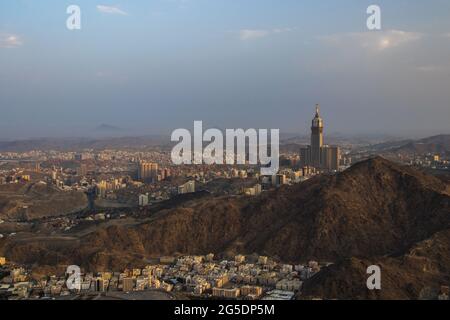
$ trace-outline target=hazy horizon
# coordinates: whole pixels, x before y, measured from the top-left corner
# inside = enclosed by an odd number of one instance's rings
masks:
[[[450,21],[448,17],[450,2],[442,0],[422,1],[376,1],[382,11],[382,31],[368,31],[366,27],[366,9],[373,1],[348,0],[344,4],[333,1],[300,1],[251,0],[240,3],[224,0],[87,1],[21,0],[1,2],[0,8],[0,140],[52,137],[125,136],[167,134],[177,128],[192,128],[194,120],[202,120],[208,127],[229,128],[279,128],[282,132],[308,136],[315,103],[319,103],[325,123],[325,134],[359,135],[363,134],[418,138],[440,134],[449,134],[450,104]],[[66,8],[72,4],[80,5],[82,30],[69,31],[66,27]],[[116,133],[115,128],[98,129],[103,124],[120,128]]]
[[[14,142],[40,140],[59,140],[63,141],[78,140],[107,140],[136,138],[139,139],[145,138],[152,139],[159,139],[162,141],[170,142],[171,131],[167,130],[164,132],[142,132],[123,129],[113,132],[102,132],[95,130],[83,130],[76,134],[74,133],[50,135],[38,135],[28,136],[24,135],[11,137],[3,136],[0,137],[0,142]],[[329,140],[344,139],[348,140],[375,141],[375,143],[390,142],[405,140],[417,140],[444,135],[450,135],[450,133],[440,132],[442,133],[418,134],[412,134],[406,135],[377,132],[359,133],[328,132],[324,131],[324,142],[328,143]],[[280,142],[284,144],[294,139],[304,139],[309,142],[311,133],[309,127],[304,129],[308,131],[291,132],[280,130]],[[203,131],[211,128],[215,128],[224,131],[228,128],[206,126]],[[193,133],[193,128],[186,126],[185,128]]]

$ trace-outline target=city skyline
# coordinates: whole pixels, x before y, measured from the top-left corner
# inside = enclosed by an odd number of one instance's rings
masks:
[[[447,120],[450,116],[450,93],[445,88],[449,81],[450,23],[445,14],[450,7],[446,1],[395,3],[379,1],[382,12],[382,31],[368,31],[366,25],[368,1],[350,1],[343,5],[328,1],[322,3],[289,1],[273,6],[273,1],[250,1],[239,5],[223,1],[160,1],[94,2],[82,0],[75,2],[82,10],[82,30],[69,31],[65,26],[69,2],[43,1],[39,2],[21,1],[2,3],[0,13],[0,107],[2,112],[0,134],[3,139],[42,137],[100,135],[96,128],[104,124],[122,129],[108,135],[166,134],[195,120],[202,120],[210,127],[228,128],[255,127],[280,128],[281,132],[300,133],[308,129],[309,117],[301,118],[318,101],[332,122],[327,133],[360,134],[385,134],[420,137],[449,132]]]
[[[5,0],[0,2],[0,301],[18,301],[169,300],[153,309],[171,316],[212,317],[254,315],[283,317],[290,310],[275,300],[293,301],[288,304],[299,312],[298,300],[392,300],[450,300],[450,137],[450,2],[446,0],[377,0],[303,0],[145,0]]]

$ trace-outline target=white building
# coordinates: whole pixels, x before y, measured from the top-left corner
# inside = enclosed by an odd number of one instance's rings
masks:
[[[189,181],[184,184],[179,186],[178,189],[178,194],[194,193],[195,191],[195,180],[190,180],[192,181]]]
[[[139,206],[144,207],[142,206],[147,206],[149,202],[149,198],[148,194],[142,194],[140,195],[139,196]]]

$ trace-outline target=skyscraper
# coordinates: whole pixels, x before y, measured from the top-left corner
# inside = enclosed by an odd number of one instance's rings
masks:
[[[330,171],[339,170],[340,152],[340,147],[324,145],[324,140],[323,136],[324,124],[323,120],[320,116],[320,108],[318,104],[316,106],[316,112],[311,124],[311,144],[305,148],[301,148],[300,153],[300,162],[302,166],[309,166]]]
[[[318,104],[316,104],[316,111],[315,116],[312,121],[311,132],[311,165],[318,168],[321,167],[321,150],[323,146],[323,120],[320,116],[319,111],[320,113],[320,108]]]
[[[158,174],[158,165],[157,163],[153,163],[142,161],[140,161],[138,167],[138,179],[144,182],[152,181],[155,182]]]

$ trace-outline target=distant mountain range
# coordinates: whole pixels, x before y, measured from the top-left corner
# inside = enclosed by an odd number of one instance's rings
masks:
[[[10,151],[17,152],[24,152],[32,150],[51,150],[74,151],[86,149],[98,149],[98,150],[114,148],[142,148],[168,145],[170,142],[170,137],[153,135],[155,136],[128,137],[108,138],[42,138],[26,140],[0,141],[0,152]]]
[[[133,136],[113,137],[107,137],[114,134],[121,135],[125,132],[123,129],[111,125],[103,124],[95,129],[98,137],[104,135],[104,137],[89,138],[43,138],[8,141],[0,141],[0,152],[11,151],[21,152],[33,150],[70,150],[95,149],[124,148],[137,148],[154,147],[158,146],[168,148],[173,144],[170,140],[170,136],[166,135]],[[371,152],[375,154],[398,153],[423,153],[446,152],[450,151],[450,135],[440,135],[417,140],[398,140],[374,144],[370,144],[372,139],[368,137],[363,137],[345,138],[337,136],[333,137],[328,137],[327,143],[331,144],[342,145],[354,144],[356,152],[361,151]],[[309,143],[309,137],[282,135],[280,138],[280,152],[297,152],[301,146]]]
[[[55,261],[62,263],[75,263],[92,270],[119,269],[132,264],[142,264],[144,257],[154,257],[178,253],[195,254],[219,253],[230,256],[238,253],[249,254],[256,253],[275,257],[285,262],[298,263],[312,259],[333,264],[305,283],[304,295],[331,298],[419,298],[423,290],[448,284],[450,280],[450,186],[444,181],[411,168],[398,165],[382,158],[377,157],[356,164],[341,174],[318,176],[298,185],[288,186],[253,197],[216,197],[212,195],[191,200],[175,207],[152,211],[151,219],[132,225],[115,225],[103,227],[83,236],[69,247],[59,248],[53,243],[6,243],[2,251],[13,260],[41,265],[51,264]],[[382,291],[369,292],[365,286],[367,265],[378,264],[382,267]]]
[[[441,153],[450,151],[450,135],[439,135],[435,136],[429,137],[423,139],[415,140],[405,140],[395,141],[372,145],[371,146],[360,148],[363,150],[371,152],[378,154],[410,154]]]

